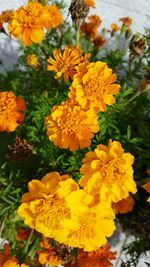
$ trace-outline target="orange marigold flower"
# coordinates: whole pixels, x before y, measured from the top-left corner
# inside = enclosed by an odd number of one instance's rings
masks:
[[[89,21],[88,22],[84,22],[82,23],[80,28],[82,32],[86,33],[85,34],[93,39],[95,39],[96,38],[98,29],[101,24],[102,21],[101,20],[99,16],[97,15],[91,15],[88,19]]]
[[[44,27],[49,30],[52,28],[56,28],[57,27],[61,24],[62,24],[63,20],[63,17],[61,13],[60,12],[59,8],[55,5],[47,5],[43,7],[42,22]]]
[[[117,202],[128,197],[129,196],[129,192],[136,193],[137,189],[136,188],[136,184],[133,179],[133,170],[132,165],[134,161],[134,157],[129,153],[125,153],[124,150],[119,142],[110,140],[108,146],[102,145],[103,144],[98,145],[96,149],[92,152],[88,152],[83,160],[83,164],[80,170],[81,174],[83,175],[80,180],[80,185],[84,187],[84,190],[93,195],[99,195],[100,199],[101,200],[113,202]]]
[[[131,26],[132,22],[132,18],[128,17],[122,17],[124,18],[120,18],[119,21],[123,22],[123,24],[127,27]]]
[[[146,172],[149,176],[150,174],[150,169],[147,169]]]
[[[70,211],[65,201],[65,197],[71,192],[79,188],[78,187],[77,183],[67,175],[60,176],[58,172],[52,172],[47,174],[43,177],[41,181],[37,180],[33,180],[29,182],[28,186],[30,191],[22,196],[22,203],[18,210],[18,214],[25,219],[25,224],[46,236],[47,237],[54,238],[57,233],[61,234],[61,221],[65,218],[70,218]]]
[[[104,111],[106,110],[106,105],[111,105],[116,102],[115,101],[114,95],[118,93],[121,85],[115,84],[117,77],[118,76],[111,71],[113,70],[109,68],[106,63],[99,61],[96,62],[94,62],[87,64],[88,63],[83,63],[81,64],[76,68],[77,72],[74,76],[72,85],[70,88],[69,96],[70,98],[74,97],[80,106],[81,106],[86,109],[89,109],[90,107],[94,108],[95,112]]]
[[[42,23],[42,18],[43,6],[39,3],[30,2],[26,5],[28,6],[23,6],[14,12],[12,19],[8,26],[8,28],[11,34],[16,38],[21,38],[23,44],[26,45],[30,45],[33,43],[39,43],[43,40],[44,36],[44,31]]]
[[[101,36],[97,36],[93,41],[94,46],[94,50],[99,50],[99,48],[103,47],[106,43],[106,39],[102,38]]]
[[[30,229],[25,229],[21,227],[19,227],[17,231],[16,239],[19,241],[22,241],[28,239],[29,235],[30,235],[31,231]]]
[[[90,146],[91,142],[91,140],[94,136],[94,133],[98,132],[99,128],[97,118],[97,114],[91,109],[90,108],[87,112],[79,106],[70,101],[62,102],[63,103],[59,106],[55,106],[53,107],[51,115],[46,116],[45,121],[45,122],[47,126],[47,133],[49,140],[59,147],[62,148],[71,149],[69,150],[74,151],[80,148],[84,148]]]
[[[13,131],[21,124],[24,119],[24,114],[22,113],[26,108],[24,100],[20,97],[16,97],[13,92],[9,91],[4,91],[6,92],[0,92],[0,132],[5,131],[9,132]]]
[[[125,199],[123,199],[116,203],[112,203],[112,207],[114,210],[116,215],[117,214],[124,214],[132,211],[135,204],[135,202],[131,194]]]
[[[26,57],[26,61],[28,65],[35,69],[37,69],[40,65],[38,58],[35,54],[30,54]]]
[[[96,8],[96,4],[94,0],[85,0],[86,4],[90,7]]]
[[[4,28],[3,27],[3,23],[5,23],[9,22],[12,17],[13,13],[13,11],[11,10],[5,10],[7,11],[3,11],[0,15],[0,29]]]
[[[77,256],[75,264],[70,266],[75,267],[77,266],[80,267],[89,267],[93,266],[98,267],[109,267],[113,266],[111,262],[111,261],[116,259],[116,254],[118,253],[110,251],[110,245],[107,245],[102,248],[100,248],[92,252],[84,252],[83,250],[79,250],[79,252]]]
[[[57,252],[56,252],[54,247],[52,247],[52,245],[48,242],[48,238],[43,237],[43,239],[40,245],[41,245],[42,250],[40,250],[37,252],[39,256],[39,263],[43,265],[50,264],[50,266],[54,267],[59,265],[64,263],[63,262],[59,257],[58,258]]]
[[[116,23],[112,23],[111,26],[112,31],[115,32],[119,31],[120,29],[120,28]]]
[[[0,267],[29,267],[28,265],[24,264],[18,264],[18,260],[15,257],[11,256],[10,248],[9,244],[5,244],[4,247],[4,252],[0,252]]]
[[[149,194],[150,192],[150,181],[147,182],[147,183],[142,186]],[[147,201],[150,202],[150,196]]]
[[[54,59],[51,57],[48,58],[48,63],[50,63],[47,68],[48,71],[52,71],[51,70],[56,72],[56,74],[55,78],[57,79],[63,75],[65,82],[68,82],[69,78],[71,78],[71,80],[76,72],[75,67],[79,65],[81,62],[86,61],[90,56],[90,54],[86,54],[84,57],[81,48],[78,46],[73,46],[69,45],[71,46],[67,46],[62,54],[60,49],[52,51],[55,59]]]

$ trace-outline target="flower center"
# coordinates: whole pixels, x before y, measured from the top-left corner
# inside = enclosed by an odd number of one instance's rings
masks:
[[[123,168],[123,164],[122,159],[114,159],[110,161],[105,166],[101,166],[101,172],[104,178],[105,178],[104,181],[107,185],[111,183],[112,184],[117,183],[121,184],[122,180],[122,175],[124,172]]]
[[[91,99],[96,100],[97,98],[101,98],[106,89],[106,86],[104,82],[101,77],[95,76],[94,76],[87,79],[85,79],[87,80],[83,82],[84,85],[83,90],[86,97]]]
[[[61,117],[58,123],[59,125],[59,126],[64,134],[71,135],[78,132],[79,129],[81,124],[82,118],[83,117],[81,113],[81,116],[78,111],[78,115],[75,111],[70,111],[66,110]]]
[[[37,208],[38,220],[40,223],[44,224],[44,226],[48,228],[50,227],[53,229],[58,229],[61,220],[65,218],[68,218],[70,214],[69,211],[69,210],[66,206],[65,202],[62,200],[58,200],[53,197],[54,198],[46,200]]]

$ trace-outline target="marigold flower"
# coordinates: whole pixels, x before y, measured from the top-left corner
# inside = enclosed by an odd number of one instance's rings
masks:
[[[19,227],[17,231],[16,239],[19,241],[22,241],[28,239],[29,235],[30,235],[31,231],[30,229],[26,229],[21,227]]]
[[[43,40],[44,36],[44,31],[42,23],[41,24],[42,18],[43,6],[39,3],[30,2],[26,5],[28,6],[23,6],[14,12],[12,19],[8,26],[8,28],[11,34],[16,38],[21,38],[23,44],[26,45],[30,45],[33,43],[39,43]]]
[[[28,265],[24,264],[18,264],[18,260],[15,257],[11,256],[10,248],[9,244],[4,244],[4,250],[3,254],[1,251],[0,254],[0,267],[29,267]]]
[[[101,20],[99,16],[95,14],[96,15],[91,15],[88,19],[89,21],[88,22],[84,22],[82,23],[80,28],[82,32],[86,33],[85,34],[93,39],[95,39],[96,38],[98,29],[101,24],[102,21]]]
[[[83,160],[83,164],[80,171],[83,175],[80,180],[80,185],[84,187],[84,190],[93,195],[99,195],[101,201],[104,200],[104,201],[117,202],[128,197],[130,192],[134,194],[137,190],[136,188],[136,184],[133,179],[133,170],[132,165],[134,161],[134,157],[129,153],[125,153],[120,143],[121,142],[110,140],[108,146],[102,145],[103,144],[98,145],[96,149],[92,152],[88,152]]]
[[[47,133],[49,140],[59,147],[62,148],[71,149],[69,150],[74,151],[80,148],[84,148],[90,146],[91,142],[91,140],[94,136],[94,133],[98,132],[99,130],[97,115],[91,108],[87,111],[86,111],[79,106],[75,104],[70,101],[65,101],[67,102],[62,102],[60,106],[55,106],[53,107],[51,115],[46,116],[45,121],[45,122],[47,126]]]
[[[5,23],[9,22],[13,14],[13,11],[11,10],[5,10],[7,11],[3,11],[0,15],[0,29],[3,28],[3,23]]]
[[[111,26],[112,31],[115,32],[119,31],[120,29],[120,28],[116,23],[112,23]]]
[[[97,249],[101,246],[105,244],[107,241],[106,237],[110,237],[113,233],[115,229],[114,220],[113,222],[115,216],[113,211],[111,207],[106,203],[101,203],[93,207],[93,198],[83,190],[80,189],[70,193],[65,199],[67,204],[70,208],[71,217],[67,219],[67,218],[62,221],[63,235],[57,234],[55,237],[57,241],[66,245],[74,247],[82,248],[86,251],[92,251]]]
[[[33,68],[37,69],[40,65],[38,58],[35,54],[29,54],[26,58],[26,60],[27,64]]]
[[[112,207],[114,210],[115,214],[124,214],[132,211],[135,204],[135,202],[131,194],[125,199],[123,199],[116,203],[112,203]]]
[[[52,71],[51,70],[56,72],[56,74],[55,78],[57,79],[63,75],[65,82],[69,82],[68,81],[70,77],[71,80],[76,72],[75,67],[79,65],[79,64],[84,61],[88,62],[87,61],[90,56],[90,54],[86,54],[84,57],[81,48],[78,46],[73,46],[69,45],[71,46],[67,46],[62,54],[60,49],[52,51],[55,59],[54,59],[51,57],[48,58],[48,63],[50,63],[47,68],[48,71]]]
[[[65,267],[89,267],[93,266],[100,267],[109,267],[113,266],[111,262],[111,261],[116,259],[116,252],[114,252],[110,251],[110,245],[107,245],[102,248],[100,248],[92,252],[84,252],[84,251],[80,249],[76,258],[76,262],[70,265],[65,265]]]
[[[18,210],[18,214],[25,219],[25,224],[41,233],[47,237],[54,238],[57,232],[61,235],[61,228],[60,224],[63,219],[70,217],[70,211],[65,202],[65,197],[71,192],[79,188],[78,186],[74,180],[73,180],[67,175],[60,176],[58,172],[52,172],[47,174],[43,177],[41,181],[37,180],[33,180],[29,183],[28,188],[29,186],[29,192],[24,194],[22,198],[22,203]]]
[[[63,20],[63,17],[61,13],[60,12],[59,8],[55,5],[47,5],[43,7],[42,22],[44,27],[49,30],[52,28],[56,28],[57,27],[61,24],[62,24]]]
[[[147,183],[142,186],[149,194],[150,192],[150,181],[147,182]],[[146,200],[149,202],[150,202],[150,197]]]
[[[106,43],[106,39],[102,38],[101,36],[97,36],[93,41],[94,46],[94,50],[99,50],[99,48],[103,47]]]
[[[128,17],[122,17],[124,18],[120,18],[119,21],[123,22],[123,24],[127,27],[131,26],[132,22],[132,18]]]
[[[52,247],[52,245],[48,242],[48,238],[43,238],[43,239],[40,245],[42,250],[40,250],[37,252],[39,256],[39,263],[43,265],[50,264],[50,266],[54,267],[59,265],[64,263],[63,262],[60,258],[61,257],[58,257],[57,253],[54,247]]]
[[[6,92],[0,92],[0,132],[5,131],[9,132],[13,131],[21,124],[24,119],[24,114],[22,113],[26,108],[24,100],[20,97],[16,97],[13,92],[9,91],[4,91]]]
[[[121,85],[115,84],[117,77],[107,65],[106,63],[99,61],[96,62],[94,62],[87,64],[88,63],[83,63],[79,65],[76,69],[77,69],[77,74],[74,75],[73,80],[72,86],[70,88],[69,97],[71,98],[75,98],[79,105],[85,109],[89,109],[90,107],[94,108],[95,112],[104,111],[106,110],[106,105],[111,105],[116,102],[115,101],[114,95],[118,93]]]
[[[150,174],[150,169],[147,169],[146,172],[149,176]]]
[[[94,0],[85,0],[85,1],[89,8],[90,7],[96,8],[96,4]]]

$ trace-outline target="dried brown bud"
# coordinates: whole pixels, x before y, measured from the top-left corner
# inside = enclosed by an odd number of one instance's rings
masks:
[[[10,154],[10,158],[12,162],[14,162],[26,160],[29,155],[31,155],[33,147],[32,145],[28,144],[28,142],[24,139],[18,136],[16,136],[16,139],[14,144],[10,146],[9,145]]]
[[[140,39],[132,43],[131,43],[129,48],[130,50],[130,57],[135,58],[141,56],[144,50],[145,46],[145,42],[143,38],[140,38]]]
[[[71,3],[70,7],[69,8],[69,12],[71,15],[72,20],[74,23],[76,28],[80,28],[79,27],[81,24],[84,18],[88,15],[89,9],[89,8],[85,1],[83,0],[72,0]]]

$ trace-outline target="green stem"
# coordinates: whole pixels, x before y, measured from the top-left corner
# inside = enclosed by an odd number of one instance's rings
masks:
[[[23,250],[23,253],[26,254],[28,250],[30,244],[34,231],[34,229],[32,229],[27,241],[27,242]]]
[[[80,27],[78,27],[76,34],[76,45],[79,45],[80,43]]]
[[[143,92],[138,91],[129,99],[130,100],[126,102],[125,105],[126,106],[127,105],[137,97]]]

